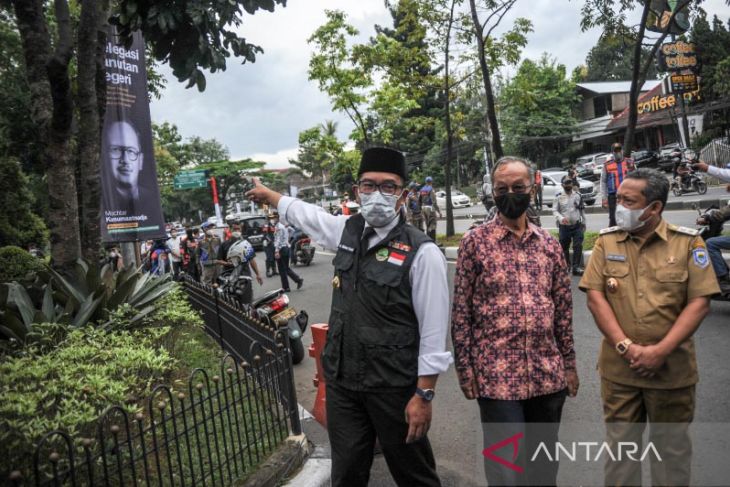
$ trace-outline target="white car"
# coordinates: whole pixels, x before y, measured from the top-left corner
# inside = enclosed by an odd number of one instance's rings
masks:
[[[452,190],[451,195],[452,208],[458,208],[469,207],[473,204],[470,198],[466,195],[460,191],[456,190]],[[436,202],[440,209],[446,209],[446,191],[438,191],[436,194]]]
[[[582,166],[585,169],[589,169],[593,171],[593,177],[596,178],[596,177],[600,178],[601,173],[603,166],[612,156],[610,153],[597,153],[579,157],[576,161],[576,165]]]
[[[555,172],[542,172],[543,184],[542,188],[543,204],[551,208],[555,198],[556,192],[563,191],[561,183],[562,178],[568,174],[565,171]],[[580,187],[580,192],[585,204],[589,206],[595,203],[597,196],[597,189],[594,183],[584,179],[578,178],[578,182]]]

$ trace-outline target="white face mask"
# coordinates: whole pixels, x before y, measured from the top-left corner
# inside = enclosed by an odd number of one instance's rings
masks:
[[[642,209],[629,209],[619,203],[616,207],[615,216],[617,226],[623,230],[629,232],[633,232],[639,229],[645,225],[646,221],[639,220],[649,206]]]
[[[396,216],[396,212],[395,208],[399,197],[398,195],[391,195],[385,196],[377,190],[372,193],[366,194],[361,193],[360,198],[361,202],[360,211],[367,223],[376,228],[385,226],[393,220]]]

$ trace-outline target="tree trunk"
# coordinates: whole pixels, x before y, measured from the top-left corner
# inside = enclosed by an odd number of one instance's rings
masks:
[[[99,49],[99,32],[101,12],[96,0],[82,0],[80,18],[78,28],[78,57],[77,102],[79,113],[78,147],[79,155],[78,165],[79,183],[79,206],[82,255],[89,260],[97,260],[100,247],[100,178],[99,169],[101,129],[102,125],[100,117],[99,98],[97,94],[98,62],[99,55],[103,56],[104,51]]]
[[[624,154],[630,155],[633,146],[633,142],[638,116],[638,108],[637,106],[639,94],[644,81],[639,79],[640,73],[641,57],[647,17],[650,11],[650,2],[645,2],[640,23],[639,31],[634,48],[632,68],[632,81],[630,90],[629,109],[629,118],[625,134],[623,148],[624,146]]]
[[[445,102],[445,123],[447,135],[447,154],[445,172],[446,212],[446,236],[449,237],[453,236],[455,232],[453,214],[451,191],[451,165],[453,157],[453,131],[451,123],[450,102],[449,55],[450,57],[450,38],[453,21],[455,4],[455,0],[452,0],[446,34],[444,54],[444,80]]]
[[[486,56],[484,42],[484,30],[481,25],[476,7],[475,0],[470,0],[471,15],[477,40],[479,62],[482,74],[487,104],[487,112],[486,121],[492,137],[492,150],[496,160],[504,156],[501,141],[500,132],[496,115],[496,106],[490,76],[490,71],[486,61]]]
[[[78,220],[78,207],[75,174],[70,152],[71,127],[73,118],[73,103],[68,68],[72,50],[70,18],[67,1],[55,0],[54,5],[58,31],[58,39],[55,52],[51,54],[51,41],[45,18],[42,0],[12,0],[22,40],[28,80],[32,95],[32,116],[39,129],[44,146],[44,156],[49,196],[49,225],[51,245],[51,264],[60,271],[70,271],[80,255],[80,242]]]

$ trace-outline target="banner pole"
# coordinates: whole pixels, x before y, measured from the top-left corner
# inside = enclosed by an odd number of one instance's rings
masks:
[[[222,218],[221,209],[219,203],[217,187],[216,180],[214,176],[210,178],[213,198],[214,208],[215,206],[215,212],[219,227],[224,223]]]

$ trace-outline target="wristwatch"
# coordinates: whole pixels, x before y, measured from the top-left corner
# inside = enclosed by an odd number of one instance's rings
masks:
[[[620,355],[623,355],[628,351],[629,347],[633,342],[630,338],[627,338],[617,343],[616,342],[615,348]]]
[[[434,389],[426,389],[416,388],[415,394],[419,396],[425,400],[429,402],[433,400],[435,396],[435,392]]]

